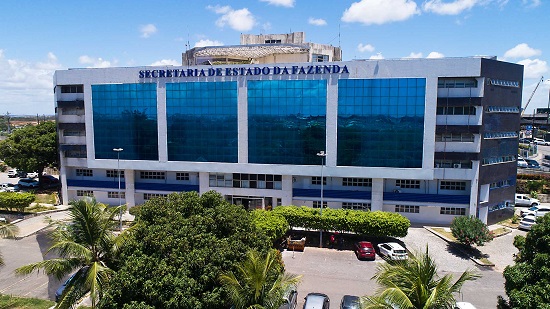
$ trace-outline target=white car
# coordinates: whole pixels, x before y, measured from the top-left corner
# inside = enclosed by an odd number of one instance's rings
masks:
[[[470,303],[466,302],[457,302],[454,308],[457,309],[476,309],[476,307]]]
[[[542,145],[546,146],[550,145],[550,142],[543,140],[545,139],[538,138],[534,138],[533,141],[538,145]]]
[[[524,194],[515,194],[515,205],[518,206],[528,206],[526,207],[536,206],[540,204],[540,201],[537,199],[532,198],[528,195]]]
[[[527,230],[531,230],[532,226],[536,224],[536,216],[532,215],[526,215],[526,216],[522,218],[519,224],[518,228],[521,229]]]
[[[521,157],[518,157],[517,162],[517,167],[522,168],[527,168],[528,166],[528,164],[526,160]]]
[[[22,178],[18,181],[18,185],[23,188],[38,188],[40,184],[39,181],[29,178]]]
[[[546,206],[536,205],[526,209],[522,209],[520,212],[521,216],[523,217],[528,215],[532,215],[536,217],[541,217],[548,213],[550,213],[550,206]]]
[[[388,243],[384,243],[378,244],[380,255],[382,255],[392,260],[404,260],[408,259],[408,255],[406,249],[399,244],[394,242],[390,242]]]
[[[33,178],[37,178],[38,176],[38,172],[29,172],[28,174],[27,172],[27,177],[33,179]]]
[[[17,170],[9,170],[7,174],[9,178],[14,178],[18,176],[18,174]]]

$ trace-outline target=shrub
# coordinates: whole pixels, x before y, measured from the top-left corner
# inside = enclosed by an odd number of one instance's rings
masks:
[[[322,217],[319,209],[315,209],[304,206],[300,207],[292,206],[280,206],[275,208],[273,212],[277,213],[285,217],[291,227],[300,227],[308,229],[318,229],[343,231],[374,236],[385,236],[402,237],[406,236],[411,222],[405,217],[399,214],[379,211],[368,212],[357,210],[333,209],[325,208],[322,212]]]
[[[289,230],[289,225],[285,217],[277,213],[269,211],[259,209],[251,212],[252,219],[257,228],[265,233],[271,241],[274,241],[281,238]]]
[[[460,216],[454,218],[451,224],[450,228],[453,236],[457,239],[459,243],[469,246],[476,245],[481,246],[487,242],[491,241],[493,238],[493,234],[489,230],[486,224],[483,223],[480,219],[473,216]]]
[[[35,195],[30,193],[3,192],[0,192],[0,208],[7,210],[23,212],[25,208],[29,207],[29,206],[35,199]]]

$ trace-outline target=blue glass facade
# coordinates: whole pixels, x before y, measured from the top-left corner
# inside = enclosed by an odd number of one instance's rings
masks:
[[[237,82],[189,82],[185,83],[166,83],[166,92],[167,133],[168,145],[168,160],[173,161],[220,162],[236,163],[238,159],[237,89]]]
[[[125,149],[120,153],[120,159],[137,160],[158,160],[157,94],[155,83],[145,83],[141,84],[116,84],[92,85],[92,103],[94,127],[95,159],[117,159],[117,154],[112,148],[121,148]]]
[[[392,79],[340,79],[338,85],[338,146],[337,166],[343,166],[422,168],[423,146],[423,137],[426,81],[424,78],[396,78]]]
[[[326,115],[326,107],[327,85],[326,80],[291,80],[289,81],[248,81],[248,132],[249,142],[248,147],[249,163],[272,164],[288,164],[311,165],[319,164],[320,160],[315,154],[325,149]]]

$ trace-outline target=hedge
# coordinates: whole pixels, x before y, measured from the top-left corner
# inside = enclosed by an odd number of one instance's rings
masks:
[[[266,234],[272,242],[284,236],[289,229],[289,224],[285,218],[285,217],[280,214],[270,211],[258,209],[251,212],[252,219],[256,226]]]
[[[273,213],[282,215],[288,222],[291,227],[301,227],[306,229],[343,231],[373,236],[383,236],[402,237],[406,236],[411,222],[405,217],[400,214],[380,211],[368,212],[357,210],[333,209],[327,208],[323,209],[321,217],[320,210],[304,206],[299,207],[295,206],[279,206],[274,209]]]
[[[25,208],[29,207],[31,203],[35,201],[35,195],[30,193],[3,192],[0,192],[0,209],[3,209],[13,211],[17,211],[22,212]]]

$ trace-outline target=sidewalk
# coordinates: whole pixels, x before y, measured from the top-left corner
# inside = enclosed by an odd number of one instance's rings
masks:
[[[61,206],[56,206],[57,209],[40,213],[35,216],[30,218],[16,220],[12,223],[19,228],[19,232],[16,239],[24,238],[35,234],[44,229],[48,227],[47,218],[55,220],[60,220],[68,218],[68,214],[67,212],[68,206],[59,205]]]

